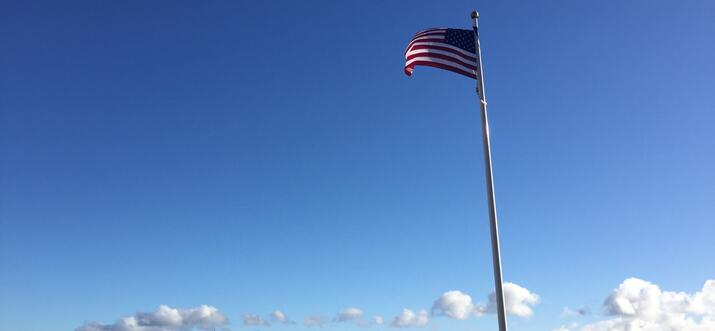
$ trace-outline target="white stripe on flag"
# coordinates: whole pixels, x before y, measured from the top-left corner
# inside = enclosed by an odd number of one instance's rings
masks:
[[[426,61],[438,63],[459,69],[468,72],[472,73],[476,75],[476,71],[470,68],[465,67],[458,63],[438,58],[430,57],[427,56],[423,57],[417,57],[410,60],[406,62],[405,67],[409,67],[413,62],[418,61]]]

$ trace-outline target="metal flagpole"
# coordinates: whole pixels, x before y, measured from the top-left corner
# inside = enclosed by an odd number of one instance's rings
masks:
[[[487,103],[485,98],[483,72],[480,46],[478,30],[478,19],[479,15],[477,11],[473,11],[471,15],[473,22],[473,27],[475,34],[475,44],[478,70],[477,91],[481,108],[481,117],[484,159],[485,163],[486,182],[489,212],[490,227],[494,277],[495,283],[495,292],[499,327],[499,331],[507,331],[507,322],[504,299],[499,242],[495,197],[492,170],[491,152],[487,111]]]

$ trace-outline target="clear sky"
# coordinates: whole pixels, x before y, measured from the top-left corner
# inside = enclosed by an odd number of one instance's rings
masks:
[[[387,331],[404,308],[429,311],[442,293],[456,289],[472,297],[475,307],[485,304],[493,285],[478,110],[473,80],[448,72],[419,66],[409,79],[403,72],[405,46],[415,31],[436,26],[470,28],[469,11],[479,8],[505,279],[540,297],[530,317],[510,316],[511,330],[549,330],[611,319],[607,297],[627,278],[636,277],[668,291],[682,291],[694,296],[715,272],[715,1],[576,1],[546,1],[3,1],[0,12],[0,331],[70,331],[94,320],[110,331],[118,319],[165,305],[186,310],[208,304],[228,318],[230,330],[305,331],[305,316],[326,316],[325,330],[360,330],[354,314],[345,322],[332,321],[346,307],[360,308],[364,321],[383,315],[385,324],[361,326]],[[458,331],[495,330],[497,321],[492,314],[460,320],[431,313],[423,330]],[[297,324],[244,325],[244,314],[257,314],[265,321],[273,310],[280,310]],[[565,307],[589,310],[587,316],[563,311]]]

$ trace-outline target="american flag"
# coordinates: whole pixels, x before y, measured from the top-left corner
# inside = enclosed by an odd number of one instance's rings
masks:
[[[477,65],[475,41],[475,32],[471,30],[440,28],[434,28],[422,31],[416,34],[409,44],[405,52],[406,61],[404,71],[409,76],[411,76],[415,66],[421,65],[434,67],[455,72],[477,80]]]

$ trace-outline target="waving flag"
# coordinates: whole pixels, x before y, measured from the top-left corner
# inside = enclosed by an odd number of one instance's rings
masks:
[[[487,111],[487,104],[484,89],[484,81],[478,27],[479,14],[476,10],[471,13],[473,30],[437,28],[422,31],[416,34],[409,43],[405,52],[406,62],[404,68],[405,75],[411,76],[416,66],[429,66],[454,72],[477,80],[476,87],[481,112],[482,136],[486,178],[487,194],[487,200],[489,207],[489,217],[495,290],[494,295],[499,331],[507,331],[507,319],[501,263],[498,229],[491,156],[491,149]]]
[[[406,61],[404,71],[410,77],[416,66],[430,66],[458,73],[477,80],[477,72],[478,68],[475,41],[475,32],[472,30],[441,28],[435,28],[422,31],[416,34],[407,47],[405,54]]]

